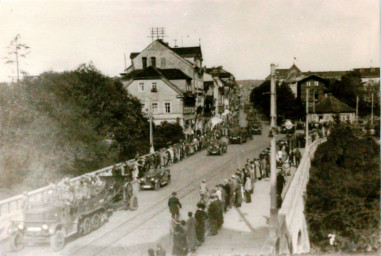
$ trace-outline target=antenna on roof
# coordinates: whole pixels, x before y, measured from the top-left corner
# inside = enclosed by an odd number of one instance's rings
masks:
[[[147,36],[151,38],[152,42],[155,40],[160,40],[158,39],[164,40],[165,37],[167,37],[167,35],[165,35],[165,28],[163,27],[151,27],[150,36]]]

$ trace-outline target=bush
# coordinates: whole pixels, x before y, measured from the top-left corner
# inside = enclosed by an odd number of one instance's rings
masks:
[[[311,243],[324,251],[334,250],[348,252],[363,252],[376,250],[380,248],[379,239],[379,225],[380,217],[379,210],[380,196],[379,147],[372,139],[356,137],[355,132],[349,125],[341,124],[334,128],[326,143],[319,146],[315,154],[310,173],[310,179],[307,186],[306,215]],[[328,234],[335,234],[337,245],[329,246]]]

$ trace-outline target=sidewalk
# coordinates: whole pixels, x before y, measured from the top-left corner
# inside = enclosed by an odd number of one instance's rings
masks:
[[[270,200],[270,179],[267,178],[256,182],[251,204],[243,203],[241,208],[231,208],[224,216],[224,223],[222,228],[216,236],[208,236],[204,244],[198,248],[197,253],[191,255],[226,256],[230,255],[238,256],[271,255],[273,248],[267,242],[269,234]],[[291,167],[291,176],[286,176],[287,181],[284,190],[288,187],[291,179],[296,171],[296,167]]]

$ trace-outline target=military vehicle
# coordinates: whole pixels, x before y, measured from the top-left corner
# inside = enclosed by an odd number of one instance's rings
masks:
[[[223,137],[219,139],[213,138],[209,140],[207,150],[207,155],[222,155],[227,152],[227,143],[224,138],[225,137]]]
[[[248,132],[245,128],[237,126],[230,130],[229,136],[229,140],[231,144],[237,143],[241,144],[245,142],[247,142],[248,138]]]
[[[15,251],[23,250],[24,246],[31,243],[49,242],[53,251],[59,251],[64,247],[66,239],[74,235],[85,235],[101,227],[108,217],[108,212],[113,210],[116,206],[120,205],[131,210],[137,209],[138,205],[138,201],[136,195],[138,188],[136,188],[137,183],[131,182],[122,176],[115,177],[111,175],[98,177],[102,182],[100,186],[91,184],[80,183],[80,192],[72,188],[65,190],[57,189],[50,191],[51,196],[43,202],[32,205],[23,210],[23,218],[18,220],[12,220],[7,232],[10,236],[10,248]],[[82,192],[86,189],[86,193]]]
[[[140,189],[152,189],[159,190],[162,186],[167,185],[171,182],[171,178],[170,169],[166,169],[163,168],[159,169],[149,169],[140,180]]]

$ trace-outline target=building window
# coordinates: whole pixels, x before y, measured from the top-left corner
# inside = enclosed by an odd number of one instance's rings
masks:
[[[151,92],[157,92],[157,84],[158,83],[154,82],[153,81],[152,86]]]
[[[151,57],[151,65],[152,67],[156,67],[156,57]]]
[[[318,81],[314,81],[314,85],[317,86],[319,85],[319,82]]]
[[[164,105],[165,113],[171,113],[171,106],[170,102],[165,102]]]
[[[143,69],[147,68],[147,57],[142,57],[142,63]]]
[[[311,86],[311,82],[309,80],[307,83],[307,87],[310,87]]]
[[[188,92],[192,92],[191,82],[189,81],[187,81],[186,84],[186,91]]]
[[[139,85],[139,91],[142,92],[144,91],[144,82],[140,82]]]
[[[152,103],[152,113],[155,113],[153,114],[158,113],[158,103]]]
[[[166,59],[165,58],[161,58],[161,68],[164,68],[162,69],[166,68]]]

